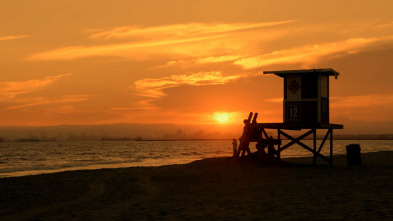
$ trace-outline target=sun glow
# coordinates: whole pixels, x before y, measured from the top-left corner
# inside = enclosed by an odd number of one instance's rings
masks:
[[[214,115],[214,119],[220,123],[224,123],[228,122],[229,118],[230,118],[230,114],[226,113],[215,113]]]

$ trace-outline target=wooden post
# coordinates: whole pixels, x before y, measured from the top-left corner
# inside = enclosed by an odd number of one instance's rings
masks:
[[[252,123],[257,123],[257,121],[258,113],[255,113],[253,118]]]
[[[278,133],[278,138],[277,138],[279,141],[277,153],[277,157],[280,161],[281,160],[281,156],[280,158],[281,154],[280,156],[281,148],[280,150],[281,146],[280,131],[280,129],[277,129]]]
[[[329,129],[330,135],[330,165],[333,165],[333,129]]]
[[[316,163],[317,157],[316,140],[316,129],[313,129],[313,148],[314,152],[313,161],[313,165],[317,164]]]
[[[251,122],[252,116],[253,116],[253,112],[250,112],[247,120],[249,121],[247,122]]]

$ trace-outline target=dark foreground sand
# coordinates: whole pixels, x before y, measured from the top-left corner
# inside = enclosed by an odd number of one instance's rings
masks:
[[[237,161],[227,158],[206,159],[188,164],[157,167],[147,167],[65,172],[41,175],[0,179],[0,220],[160,220],[245,220],[310,219],[393,220],[393,152],[381,152],[362,155],[363,166],[347,166],[345,156],[336,156],[334,166],[266,165],[262,165],[247,161]]]

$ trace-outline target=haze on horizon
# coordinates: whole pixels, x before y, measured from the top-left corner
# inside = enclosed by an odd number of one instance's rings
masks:
[[[361,128],[363,132],[371,129],[370,133],[393,133],[393,89],[392,85],[393,55],[393,2],[388,0],[373,1],[369,0],[327,1],[302,0],[296,1],[247,0],[241,1],[189,1],[179,0],[157,1],[103,1],[87,0],[79,2],[61,0],[57,1],[42,0],[38,1],[3,1],[0,16],[0,126],[32,126],[134,123],[141,124],[210,124],[241,123],[250,111],[259,112],[259,122],[282,122],[282,79],[274,76],[262,76],[263,70],[276,70],[314,68],[333,68],[341,74],[337,80],[330,79],[330,122],[345,124],[345,130],[350,133]]]

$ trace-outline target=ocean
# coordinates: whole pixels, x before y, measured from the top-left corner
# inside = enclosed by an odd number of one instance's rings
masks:
[[[156,166],[188,163],[197,160],[214,157],[232,157],[232,140],[204,140],[202,141],[102,141],[70,142],[0,142],[0,178],[48,173],[71,170],[130,167],[143,166]],[[350,144],[360,144],[362,153],[382,151],[393,151],[393,140],[334,140],[334,155],[345,155],[346,151],[345,147]],[[296,144],[280,153],[282,158],[312,156],[312,154]],[[329,142],[327,142],[321,152],[323,154],[329,155]],[[304,140],[305,144],[312,146],[312,140]],[[250,147],[252,151],[256,151],[253,142]],[[283,140],[283,144],[287,143],[287,140]],[[321,141],[317,141],[317,146],[319,145]]]

